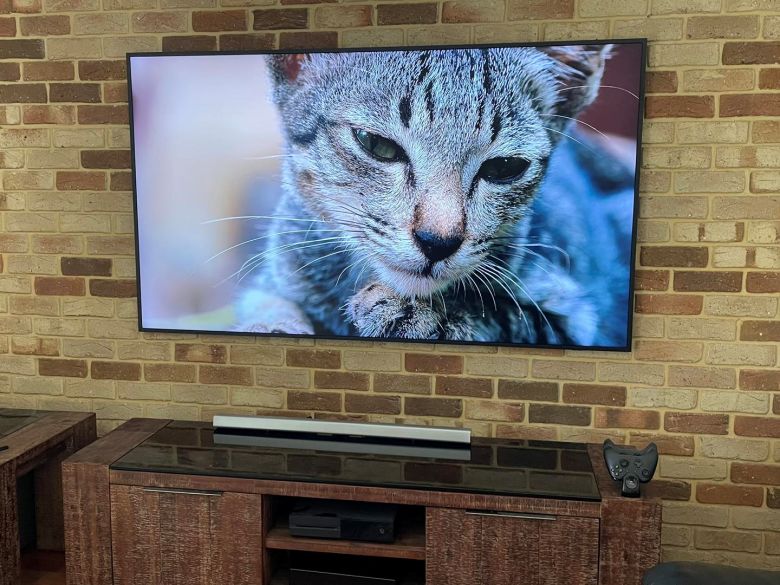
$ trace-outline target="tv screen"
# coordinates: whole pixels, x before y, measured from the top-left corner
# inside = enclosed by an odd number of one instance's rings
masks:
[[[139,323],[142,330],[322,337],[625,350],[630,348],[633,265],[645,44],[644,40],[595,43],[333,51],[290,53],[133,54],[128,56],[139,292]]]

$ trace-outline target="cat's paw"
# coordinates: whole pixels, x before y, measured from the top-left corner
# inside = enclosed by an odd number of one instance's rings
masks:
[[[241,318],[234,331],[250,333],[283,334],[293,334],[310,335],[314,334],[314,326],[300,307],[296,304],[274,295],[253,291],[243,296],[238,307]]]
[[[239,324],[236,328],[237,331],[251,333],[282,334],[290,334],[313,335],[314,331],[313,327],[308,320],[293,319],[285,320],[280,319],[267,322],[257,321]]]
[[[395,337],[413,339],[436,339],[441,336],[442,326],[438,313],[430,304],[419,299],[409,299],[401,296],[388,286],[375,283],[363,288],[349,299],[346,306],[346,314],[357,329],[360,336],[371,337]]]

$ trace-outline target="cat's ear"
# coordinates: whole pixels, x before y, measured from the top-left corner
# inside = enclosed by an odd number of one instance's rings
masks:
[[[273,55],[268,59],[273,80],[277,87],[284,87],[292,85],[298,80],[305,62],[309,60],[309,55],[305,53],[297,53],[293,54],[281,54]]]
[[[612,45],[573,45],[569,46],[559,46],[545,47],[538,49],[556,61],[555,76],[559,83],[557,104],[560,114],[573,117],[594,101],[597,96],[606,61],[612,49]]]

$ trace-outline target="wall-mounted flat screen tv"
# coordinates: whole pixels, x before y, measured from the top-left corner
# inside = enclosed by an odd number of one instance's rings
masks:
[[[267,53],[133,54],[128,56],[139,292],[139,322],[142,330],[486,344],[625,350],[630,348],[633,270],[645,44],[643,40],[592,43]]]

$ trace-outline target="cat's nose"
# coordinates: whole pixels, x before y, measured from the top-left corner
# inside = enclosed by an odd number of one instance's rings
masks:
[[[426,257],[433,262],[444,260],[454,254],[459,248],[463,242],[463,237],[459,235],[449,236],[445,236],[426,230],[414,230],[414,238],[418,246]]]

